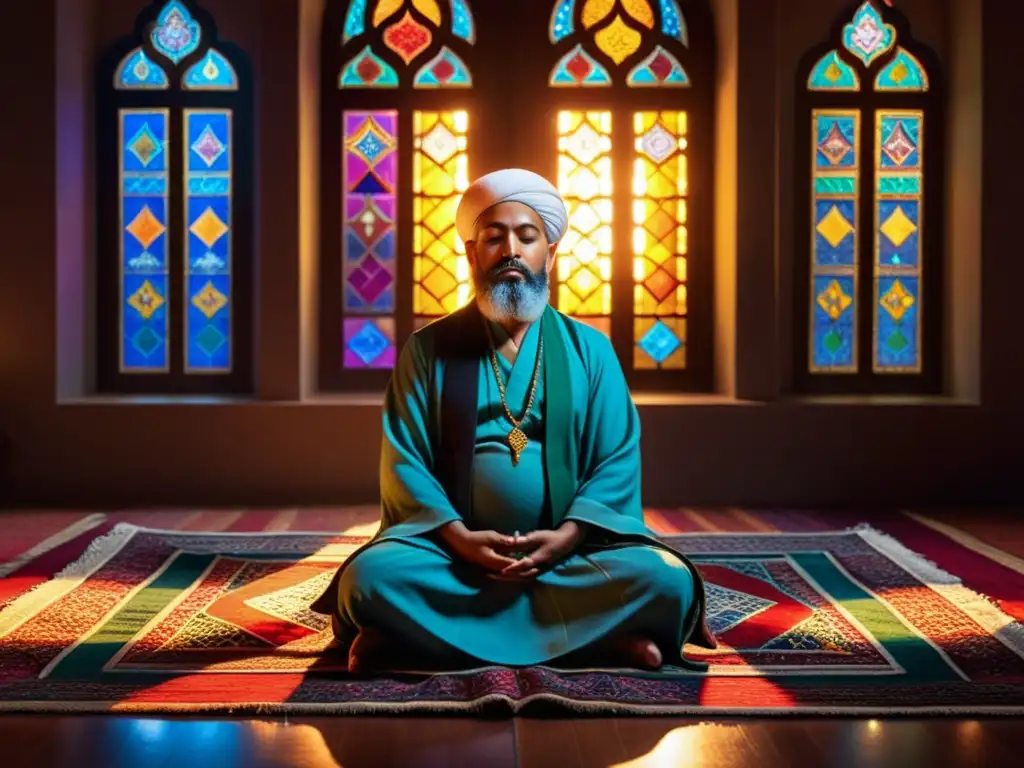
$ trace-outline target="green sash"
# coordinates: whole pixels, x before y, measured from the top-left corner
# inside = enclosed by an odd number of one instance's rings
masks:
[[[472,483],[477,423],[480,362],[489,353],[483,318],[475,302],[471,302],[437,327],[437,351],[444,363],[439,424],[435,438],[436,474],[457,512],[467,521],[471,518]],[[553,528],[562,522],[576,493],[577,459],[575,442],[572,437],[572,404],[569,360],[558,312],[548,305],[541,319],[540,331],[544,340],[543,365],[545,400],[542,415],[545,433],[546,514]]]

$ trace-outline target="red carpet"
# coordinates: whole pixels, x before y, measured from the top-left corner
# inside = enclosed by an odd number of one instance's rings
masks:
[[[1013,557],[997,557],[977,543],[909,515],[890,516],[857,528],[833,516],[781,511],[651,511],[650,525],[693,557],[709,583],[709,623],[722,645],[715,653],[688,647],[687,657],[708,664],[704,673],[491,668],[446,674],[393,673],[373,680],[349,675],[325,647],[331,635],[324,618],[307,610],[339,562],[372,531],[372,510],[287,510],[109,514],[42,514],[34,541],[23,523],[18,546],[5,550],[0,582],[0,711],[36,711],[457,712],[554,706],[592,714],[1024,713],[1024,628],[1018,622],[1024,576]]]

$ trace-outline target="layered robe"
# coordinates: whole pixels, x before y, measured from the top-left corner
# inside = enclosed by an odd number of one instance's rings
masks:
[[[382,521],[378,534],[347,560],[313,610],[333,614],[341,645],[349,643],[363,626],[381,630],[413,648],[439,658],[467,657],[492,664],[527,665],[553,661],[589,647],[611,635],[631,633],[656,641],[669,664],[682,664],[682,647],[686,642],[715,647],[704,620],[705,596],[700,574],[684,556],[664,545],[644,523],[640,494],[639,418],[611,343],[603,334],[550,309],[528,329],[514,363],[496,355],[510,411],[519,419],[528,398],[542,336],[544,349],[533,405],[521,426],[529,441],[517,466],[513,464],[507,439],[511,427],[501,403],[484,320],[474,303],[416,332],[404,348],[385,397],[381,466]],[[526,584],[494,580],[448,551],[437,533],[440,527],[460,519],[471,529],[523,534],[577,520],[587,533],[573,553]]]

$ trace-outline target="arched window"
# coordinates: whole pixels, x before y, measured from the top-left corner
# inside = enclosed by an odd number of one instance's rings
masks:
[[[848,10],[836,24],[830,41],[808,53],[798,74],[797,154],[798,158],[797,232],[796,309],[797,326],[795,383],[801,391],[823,393],[934,393],[941,387],[943,119],[935,55],[914,42],[905,19],[893,9],[870,0]]]
[[[712,254],[713,52],[711,20],[703,3],[680,4],[675,0],[556,0],[550,16],[549,38],[554,47],[549,82],[558,135],[557,181],[570,209],[570,229],[559,251],[556,297],[559,309],[609,334],[634,389],[710,389],[712,376]]]
[[[473,116],[467,96],[473,77],[467,61],[476,37],[475,21],[467,0],[347,0],[327,4],[322,47],[321,331],[320,382],[322,389],[380,389],[385,382],[402,344],[414,329],[461,306],[470,298],[471,282],[464,246],[455,233],[455,210],[469,182],[469,124]]]
[[[115,45],[98,69],[98,148],[98,383],[101,391],[177,394],[243,392],[252,388],[252,180],[250,83],[244,55],[235,46],[219,41],[212,19],[187,0],[160,0],[137,18],[135,35]]]

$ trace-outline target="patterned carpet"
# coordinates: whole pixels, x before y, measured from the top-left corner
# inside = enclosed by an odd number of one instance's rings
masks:
[[[0,517],[7,534],[0,551],[0,711],[194,711],[350,713],[521,711],[547,705],[591,714],[879,714],[906,713],[1024,714],[1024,569],[1019,560],[940,523],[917,515],[847,516],[784,512],[674,510],[648,512],[650,526],[694,559],[709,584],[709,624],[722,645],[713,653],[689,646],[685,655],[708,666],[704,673],[675,670],[653,675],[625,670],[485,669],[428,675],[411,670],[370,679],[347,674],[343,659],[325,649],[331,634],[325,618],[307,609],[340,562],[374,530],[375,509],[105,513],[24,513]]]

